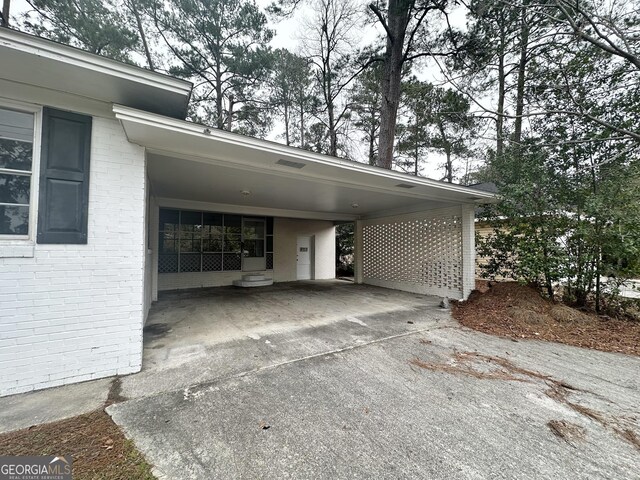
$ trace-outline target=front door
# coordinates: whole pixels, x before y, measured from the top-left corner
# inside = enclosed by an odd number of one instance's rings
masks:
[[[299,236],[297,239],[297,280],[306,280],[311,279],[311,261],[312,257],[311,253],[311,237],[307,236]]]
[[[266,228],[266,222],[264,218],[259,218],[243,217],[242,240],[242,271],[258,271],[265,270],[266,266],[265,250]]]

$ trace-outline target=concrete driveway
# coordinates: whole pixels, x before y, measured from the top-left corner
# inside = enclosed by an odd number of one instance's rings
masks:
[[[142,373],[122,379],[123,394],[131,400],[111,406],[107,411],[144,453],[161,479],[296,478],[418,478],[441,479],[529,478],[640,478],[640,359],[541,342],[504,340],[461,328],[437,307],[437,299],[368,287],[327,285],[324,290],[301,286],[270,291],[269,303],[261,303],[258,292],[238,303],[245,311],[217,317],[228,333],[219,338],[186,319],[224,310],[235,300],[171,297],[172,309],[158,305],[151,324],[166,325],[150,330],[145,352],[146,368]],[[189,341],[188,329],[194,329],[195,336]],[[180,304],[187,313],[181,317]],[[256,320],[252,328],[245,322]]]

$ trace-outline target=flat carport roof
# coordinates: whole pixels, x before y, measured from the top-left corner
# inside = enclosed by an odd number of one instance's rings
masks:
[[[172,205],[176,206],[175,200],[183,200],[229,212],[240,211],[298,218],[311,218],[348,221],[467,204],[491,203],[496,199],[494,194],[462,186],[409,175],[342,159],[215,129],[122,106],[114,106],[113,110],[123,126],[129,141],[147,148],[149,180],[160,205],[170,200]]]

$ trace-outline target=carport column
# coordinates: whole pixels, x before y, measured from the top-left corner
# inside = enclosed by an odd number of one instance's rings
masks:
[[[355,255],[354,262],[354,280],[357,285],[363,283],[363,225],[361,220],[356,220],[355,225],[354,251]]]
[[[462,205],[461,209],[462,229],[462,274],[463,298],[466,299],[475,287],[475,205]]]

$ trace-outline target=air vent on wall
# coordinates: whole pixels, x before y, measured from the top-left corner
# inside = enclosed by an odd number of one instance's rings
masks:
[[[280,165],[286,166],[299,169],[303,168],[306,164],[282,159],[279,159],[276,163]]]
[[[408,184],[404,183],[399,183],[401,184],[397,184],[396,187],[401,188],[410,189],[415,187],[415,185]]]

